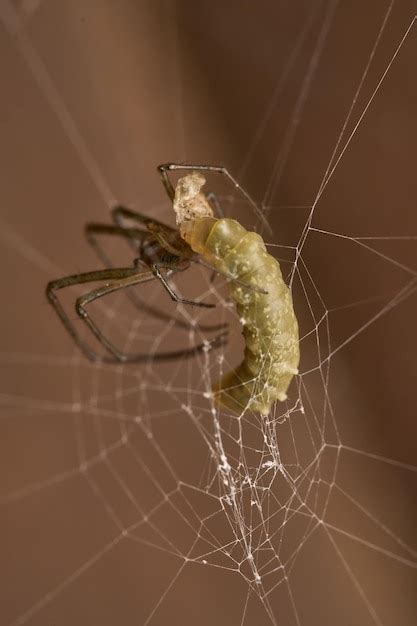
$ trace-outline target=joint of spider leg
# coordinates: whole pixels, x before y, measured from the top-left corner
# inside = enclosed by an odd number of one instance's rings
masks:
[[[77,299],[75,306],[76,311],[79,316],[79,317],[84,318],[88,317],[87,311],[85,309],[82,302],[82,298],[78,298],[80,299]]]
[[[167,163],[163,164],[160,164],[157,169],[161,174],[165,174],[168,171],[172,171],[176,169],[177,165],[173,163]]]
[[[56,302],[57,301],[57,297],[55,291],[55,283],[53,282],[49,282],[46,288],[46,294],[48,299],[52,302]]]

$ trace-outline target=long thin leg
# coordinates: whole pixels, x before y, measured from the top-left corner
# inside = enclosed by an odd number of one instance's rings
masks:
[[[227,177],[233,185],[241,194],[251,206],[262,223],[269,232],[272,232],[272,230],[263,214],[259,209],[255,202],[246,191],[242,188],[238,182],[229,172],[224,166],[210,165],[178,164],[171,163],[163,164],[158,166],[162,181],[165,188],[170,199],[173,200],[175,191],[167,173],[169,171],[186,170],[203,171],[207,171],[219,173]]]
[[[75,342],[89,359],[93,361],[116,362],[139,362],[151,359],[166,360],[191,356],[202,350],[218,347],[226,342],[226,333],[224,332],[217,336],[213,341],[200,344],[186,350],[152,354],[125,354],[117,349],[101,332],[86,311],[85,306],[96,299],[121,289],[156,278],[151,270],[140,272],[135,268],[112,268],[68,276],[48,283],[46,291],[47,296],[68,332]],[[81,337],[70,320],[56,295],[56,291],[69,286],[102,280],[111,281],[77,299],[76,304],[76,310],[81,319],[86,323],[97,339],[113,356],[112,358],[100,356],[93,350],[88,345]]]
[[[167,172],[170,168],[170,164],[162,164],[158,166],[158,170],[164,187],[167,194],[172,203],[173,199],[174,201],[175,191]]]
[[[152,265],[152,269],[154,274],[161,282],[173,300],[176,302],[194,306],[209,308],[213,308],[216,306],[213,304],[196,301],[186,299],[179,296],[175,292],[171,287],[161,272],[159,267],[167,267],[165,266]]]
[[[144,225],[147,227],[152,224],[157,225],[172,232],[175,232],[175,229],[153,218],[151,218],[147,215],[120,205],[118,205],[112,209],[111,213],[113,221],[120,226],[124,226],[123,219],[127,219]]]
[[[136,362],[139,360],[150,359],[149,355],[127,355],[117,349],[115,345],[106,338],[88,314],[86,310],[86,305],[97,299],[123,288],[136,284],[150,280],[153,276],[153,272],[145,270],[139,273],[135,276],[129,276],[114,283],[108,284],[98,288],[77,299],[76,304],[76,310],[79,316],[86,322],[90,329],[98,340],[113,356],[118,361],[125,362],[132,361]],[[205,345],[204,343],[189,350],[175,351],[175,357],[195,354],[196,350],[204,349]],[[158,358],[170,359],[174,358],[172,353],[161,353],[154,355]],[[218,341],[225,336],[223,332],[219,337],[215,338],[214,342],[218,346]],[[211,345],[210,341],[207,345]]]
[[[57,296],[55,291],[68,287],[79,284],[104,280],[112,280],[122,279],[137,274],[136,268],[110,268],[112,269],[101,270],[72,275],[49,282],[46,288],[46,294],[49,301],[54,308],[64,326],[74,341],[88,358],[93,361],[102,360],[96,352],[89,347],[87,343],[83,340],[75,328],[64,309]]]
[[[144,240],[149,237],[150,233],[146,231],[135,228],[130,228],[118,225],[98,223],[87,223],[85,227],[85,233],[87,241],[92,247],[100,259],[106,267],[111,267],[113,266],[109,256],[105,252],[102,247],[98,242],[96,236],[99,235],[106,235],[117,236],[126,239],[131,246],[135,256],[140,255],[141,248]]]

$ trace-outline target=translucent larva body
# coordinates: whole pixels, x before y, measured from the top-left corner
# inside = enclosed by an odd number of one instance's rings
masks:
[[[236,304],[237,311],[243,327],[245,346],[243,361],[235,370],[227,374],[212,388],[217,401],[234,412],[250,409],[265,415],[269,413],[274,402],[285,400],[288,387],[294,375],[298,373],[299,355],[298,326],[293,307],[291,294],[283,279],[278,261],[269,254],[261,236],[257,233],[248,231],[234,219],[217,219],[213,217],[206,198],[199,190],[205,181],[202,176],[194,173],[180,180],[177,187],[174,203],[181,235],[191,248],[218,271],[231,277],[231,295]]]

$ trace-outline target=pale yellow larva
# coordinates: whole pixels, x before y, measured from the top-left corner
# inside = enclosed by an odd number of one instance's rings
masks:
[[[226,374],[213,388],[216,401],[238,414],[247,409],[267,415],[276,400],[285,401],[288,387],[294,375],[298,373],[299,355],[298,323],[294,312],[291,294],[283,279],[278,261],[268,253],[262,237],[257,233],[248,231],[236,220],[224,218],[214,219],[211,207],[201,189],[206,180],[200,173],[194,172],[178,180],[175,192],[174,205],[181,236],[193,250],[215,269],[231,278],[231,295],[236,304],[237,312],[242,323],[245,346],[243,361],[235,370]]]

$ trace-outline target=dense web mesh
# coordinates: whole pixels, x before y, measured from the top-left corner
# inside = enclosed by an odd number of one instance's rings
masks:
[[[277,403],[267,418],[251,412],[235,415],[214,405],[211,390],[215,381],[238,364],[243,348],[239,320],[225,280],[197,264],[170,282],[182,295],[217,304],[215,309],[198,309],[172,303],[157,282],[106,298],[90,307],[104,332],[126,353],[143,352],[149,356],[141,366],[90,364],[76,351],[51,357],[37,348],[32,352],[9,349],[1,353],[2,363],[19,380],[2,394],[2,416],[13,420],[22,419],[18,432],[25,450],[43,418],[65,422],[65,434],[73,443],[61,471],[45,467],[41,479],[20,478],[1,496],[2,507],[13,520],[19,505],[24,520],[36,512],[45,493],[66,492],[66,484],[86,485],[88,494],[80,499],[76,517],[89,518],[83,503],[96,500],[111,530],[81,550],[81,558],[63,570],[57,566],[46,584],[14,601],[4,624],[49,623],[44,614],[53,606],[59,623],[65,623],[65,597],[70,589],[76,605],[78,587],[104,563],[122,545],[148,547],[168,576],[149,599],[130,593],[137,611],[133,624],[194,623],[180,609],[171,622],[160,613],[188,568],[197,567],[236,575],[244,584],[237,593],[229,581],[238,609],[227,623],[295,624],[334,623],[325,613],[334,602],[341,623],[382,624],[411,624],[416,557],[406,504],[410,495],[399,487],[413,484],[417,467],[379,452],[369,424],[379,420],[377,400],[363,400],[374,376],[387,388],[374,387],[375,396],[389,404],[389,388],[400,384],[404,403],[393,407],[400,414],[410,410],[416,356],[408,340],[407,323],[415,323],[417,272],[415,265],[416,237],[406,220],[416,203],[411,197],[407,209],[390,205],[369,215],[372,202],[379,202],[392,181],[372,181],[379,191],[363,200],[355,196],[355,188],[366,175],[362,161],[366,153],[372,135],[373,107],[384,111],[387,84],[400,66],[415,72],[416,22],[409,19],[389,50],[379,73],[373,69],[374,57],[390,24],[392,4],[386,6],[353,92],[345,103],[343,124],[336,136],[312,203],[278,206],[271,201],[281,183],[326,39],[331,33],[336,3],[329,3],[322,14],[315,47],[270,175],[258,201],[271,227],[270,233],[260,227],[257,216],[233,188],[215,175],[208,178],[208,189],[215,191],[224,213],[262,231],[269,252],[279,260],[286,283],[290,285],[300,326],[301,364],[285,402]],[[48,62],[33,46],[27,28],[30,18],[47,19],[48,3],[31,2],[1,4],[2,24],[55,118],[106,202],[115,202],[106,177],[99,169],[86,135],[78,128],[48,71]],[[45,283],[66,272],[47,259],[38,243],[4,222],[1,237],[12,254],[38,269]],[[115,265],[132,263],[132,251],[127,244],[104,238],[102,246]],[[162,363],[155,356],[162,350],[188,348],[203,342],[208,347],[195,356]],[[173,224],[172,206],[168,200],[144,209],[151,217]],[[256,136],[242,158],[240,176],[244,177],[256,151]],[[228,345],[210,350],[210,342],[225,326],[229,329]],[[373,362],[373,342],[387,341],[384,364]],[[261,137],[276,106],[274,93],[258,131]],[[348,188],[342,170],[359,164]],[[278,228],[290,215],[294,225],[292,233]],[[71,305],[80,290],[62,296],[67,308]],[[386,575],[379,588],[373,577],[380,567]],[[48,325],[56,324],[48,308],[41,308]],[[380,592],[390,585],[388,609]],[[59,531],[49,541],[50,550],[61,540]],[[32,542],[23,549],[29,561]],[[386,218],[399,210],[400,220]],[[400,370],[400,383],[390,376]],[[49,550],[45,539],[39,554]],[[317,256],[327,261],[317,266]],[[123,558],[116,567],[123,572]],[[50,388],[40,382],[50,379]]]

